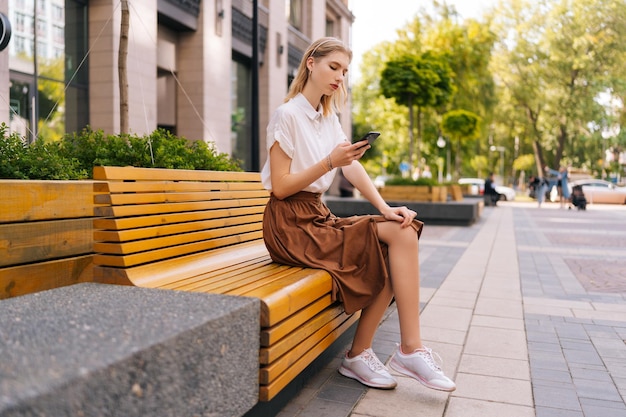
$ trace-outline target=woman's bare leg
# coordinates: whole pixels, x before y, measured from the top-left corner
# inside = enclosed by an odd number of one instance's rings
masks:
[[[393,292],[389,281],[387,281],[382,291],[377,295],[372,304],[362,310],[350,351],[347,356],[351,357],[356,356],[366,349],[372,346],[374,335],[390,303],[393,296]]]
[[[403,352],[410,353],[422,347],[419,319],[420,302],[419,297],[419,288],[420,284],[419,275],[418,241],[416,231],[411,227],[401,228],[399,223],[393,222],[382,222],[377,224],[379,239],[388,245],[391,285],[387,284],[372,304],[362,311],[354,338],[350,356],[358,354],[364,349],[370,347],[375,333],[393,295],[395,296],[399,316],[401,337],[401,347]]]

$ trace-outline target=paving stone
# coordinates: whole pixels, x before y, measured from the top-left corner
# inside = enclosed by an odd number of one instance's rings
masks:
[[[561,387],[549,387],[542,385],[534,385],[533,388],[534,402],[537,407],[546,407],[569,410],[576,411],[582,411],[578,397],[576,393],[575,389],[567,388],[567,384],[562,384]]]
[[[536,417],[585,417],[582,411],[575,411],[555,408],[539,406],[537,406],[535,412],[536,410]]]

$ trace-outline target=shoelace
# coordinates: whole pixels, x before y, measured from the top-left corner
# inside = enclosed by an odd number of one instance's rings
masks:
[[[429,347],[424,347],[423,350],[419,350],[418,352],[422,353],[422,355],[430,367],[437,371],[441,372],[441,367],[439,364],[440,363],[443,364],[443,360],[437,352],[433,352],[432,349],[428,348]],[[436,363],[435,358],[434,359],[433,354],[437,356],[438,360],[439,363]]]
[[[362,355],[362,357],[370,368],[374,371],[380,371],[385,369],[385,367],[381,361],[374,355],[371,354],[369,350],[365,350]]]

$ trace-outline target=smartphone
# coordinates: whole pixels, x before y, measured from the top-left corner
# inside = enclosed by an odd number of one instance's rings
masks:
[[[357,140],[356,140],[352,143],[356,143],[365,140],[371,145],[380,135],[380,133],[379,132],[371,131],[361,138]]]

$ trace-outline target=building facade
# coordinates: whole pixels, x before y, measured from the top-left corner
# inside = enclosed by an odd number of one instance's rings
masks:
[[[322,36],[335,36],[350,44],[350,29],[354,18],[344,0],[128,0],[129,22],[127,66],[129,114],[129,132],[141,135],[162,127],[189,139],[213,142],[218,150],[243,160],[246,170],[258,170],[265,158],[265,127],[274,109],[281,104],[303,54],[310,42]],[[0,53],[0,103],[0,120],[26,137],[51,136],[80,130],[87,126],[110,133],[120,133],[119,53],[123,2],[119,0],[0,0],[0,10],[8,16],[12,24],[12,38],[7,49]],[[351,126],[350,111],[339,116],[346,132],[350,137]],[[253,49],[253,20],[258,20],[258,50]],[[253,84],[254,57],[258,57],[258,84]],[[253,107],[254,91],[258,92],[258,111]],[[257,138],[251,124],[258,119]],[[254,4],[259,7],[255,17]]]

